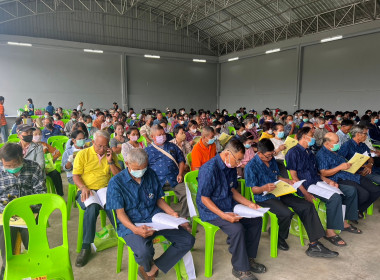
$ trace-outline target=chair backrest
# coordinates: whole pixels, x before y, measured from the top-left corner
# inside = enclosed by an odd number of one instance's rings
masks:
[[[291,134],[291,135],[288,136],[292,138],[294,139],[295,138],[295,134]]]
[[[47,143],[50,145],[52,145],[52,143],[58,140],[63,140],[64,138],[67,142],[69,139],[70,138],[64,135],[59,135],[57,136],[52,136],[48,138]]]
[[[229,129],[229,134],[232,135],[236,135],[236,131],[234,127],[228,127]]]
[[[18,138],[18,135],[16,134],[12,134],[8,137],[8,141],[9,139],[13,139]]]
[[[54,141],[52,144],[52,146],[60,151],[61,155],[61,158],[62,156],[65,151],[65,147],[68,140],[66,139],[61,139]]]
[[[110,136],[110,139],[113,139],[115,135],[113,132]]]
[[[61,119],[62,122],[66,125],[70,120],[71,119]]]
[[[58,246],[58,247],[67,249],[67,259],[69,255],[69,249],[67,227],[67,212],[66,203],[63,198],[55,194],[37,194],[22,197],[12,200],[5,208],[3,212],[3,227],[5,236],[6,256],[6,260],[7,262],[13,258],[29,256],[28,257],[29,262],[25,265],[33,265],[37,266],[46,262],[49,255],[55,248],[50,249],[46,231],[48,224],[48,220],[53,211],[57,209],[60,210],[62,218],[62,245]],[[13,255],[12,244],[10,232],[10,220],[13,216],[17,216],[23,219],[27,226],[29,234],[29,244],[27,253],[20,255]],[[41,205],[38,217],[38,222],[36,223],[35,215],[30,207],[34,205]],[[62,260],[64,260],[65,256],[63,256]]]
[[[187,187],[189,188],[191,195],[192,200],[196,211],[197,215],[199,215],[198,208],[196,204],[196,197],[198,189],[198,178],[199,170],[195,170],[195,171],[188,172],[185,176],[184,181]]]
[[[3,147],[5,143],[0,143],[0,148],[2,148]]]
[[[190,168],[191,171],[192,160],[191,151],[188,155],[187,153],[186,159],[187,157],[187,162]]]
[[[147,147],[148,147],[146,138],[142,136],[140,136],[140,138],[136,141],[139,143],[143,142],[146,148]]]
[[[13,139],[8,139],[8,141],[6,142],[11,143],[16,143],[20,142],[20,139],[18,138],[11,138]]]

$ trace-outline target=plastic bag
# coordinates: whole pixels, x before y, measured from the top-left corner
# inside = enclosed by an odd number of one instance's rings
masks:
[[[103,229],[95,234],[95,236],[94,243],[92,244],[95,251],[101,251],[117,246],[118,242],[118,240],[116,232],[112,225],[108,225],[105,227],[103,227]]]

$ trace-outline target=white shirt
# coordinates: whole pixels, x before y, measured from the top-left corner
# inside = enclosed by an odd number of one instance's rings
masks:
[[[272,142],[275,148],[275,150],[279,148],[280,146],[284,144],[285,141],[284,140],[280,140],[275,138],[270,138],[270,139]],[[275,156],[275,159],[283,160],[285,159],[285,155],[284,155],[281,150],[281,152]]]

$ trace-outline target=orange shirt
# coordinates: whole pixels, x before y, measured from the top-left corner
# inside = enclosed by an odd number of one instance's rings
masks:
[[[0,106],[0,126],[3,126],[7,124],[5,116],[4,107],[1,103]]]
[[[203,145],[202,138],[194,147],[191,154],[192,160],[192,170],[196,170],[196,168],[199,168],[208,161],[216,155],[216,145],[214,142],[211,146],[210,144],[207,148],[204,144]]]
[[[95,119],[93,123],[93,126],[99,129],[100,131],[101,129],[101,127],[102,123],[99,119]]]

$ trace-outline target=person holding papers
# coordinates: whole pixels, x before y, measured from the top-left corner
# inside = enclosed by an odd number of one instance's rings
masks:
[[[374,158],[371,155],[371,151],[368,147],[364,142],[365,142],[368,136],[368,128],[363,125],[354,125],[351,130],[352,139],[343,144],[338,153],[349,161],[356,153],[362,154],[367,153],[368,156],[370,156],[369,160],[363,165],[363,168],[359,169],[358,173],[361,175],[366,177],[376,183],[380,185],[380,171],[379,167],[374,166],[375,162]]]
[[[85,211],[83,223],[83,242],[81,251],[76,260],[76,267],[83,267],[87,262],[91,253],[91,245],[94,241],[96,226],[96,222],[101,206],[96,203],[86,203],[86,200],[93,196],[95,192],[107,186],[111,176],[119,173],[120,169],[116,155],[112,153],[112,151],[109,146],[110,135],[107,131],[99,130],[94,135],[93,146],[89,148],[79,151],[75,159],[72,173],[73,175],[73,181],[79,190],[76,199],[80,206]],[[108,212],[107,213],[112,223],[113,220],[112,215]]]
[[[308,127],[304,127],[298,131],[297,136],[299,140],[299,144],[289,151],[286,157],[287,167],[290,172],[293,180],[306,180],[298,189],[298,194],[305,197],[306,200],[312,203],[315,198],[314,195],[321,200],[326,203],[327,228],[326,233],[326,239],[336,246],[345,246],[346,242],[336,235],[334,230],[343,230],[344,228],[351,229],[360,233],[360,231],[346,223],[343,223],[344,215],[342,204],[345,204],[349,210],[349,214],[350,218],[354,218],[353,210],[357,201],[357,195],[355,189],[349,186],[341,186],[329,178],[322,176],[318,173],[316,157],[308,148],[314,144],[313,131]],[[344,201],[342,202],[341,194],[344,194]]]
[[[330,258],[338,256],[338,253],[330,250],[323,245],[318,240],[325,235],[323,228],[313,203],[307,201],[291,194],[284,195],[277,197],[270,193],[266,193],[276,189],[275,182],[279,180],[292,185],[297,181],[281,177],[279,169],[274,158],[274,144],[268,139],[261,139],[258,144],[258,153],[248,164],[245,170],[246,186],[251,187],[254,194],[256,203],[264,207],[270,207],[270,211],[277,215],[279,227],[278,248],[282,250],[290,250],[286,240],[288,237],[290,225],[293,213],[288,207],[292,207],[294,211],[298,214],[306,229],[310,242],[309,247],[305,254],[311,257],[323,257]]]
[[[347,196],[343,196],[342,199],[347,208],[346,207],[345,219],[348,220],[354,221],[358,219],[357,208],[359,211],[359,216],[363,218],[363,212],[375,201],[380,197],[380,188],[374,184],[371,180],[358,174],[353,174],[347,171],[352,165],[346,161],[346,159],[338,154],[340,146],[340,139],[338,135],[333,133],[327,133],[324,138],[324,142],[323,146],[317,154],[316,156],[319,170],[322,176],[327,177],[335,182],[339,183],[340,188],[345,194],[348,187],[351,186],[355,187],[357,191],[357,199],[354,199],[351,204],[347,203]],[[346,224],[345,224],[345,228],[352,229]]]
[[[227,144],[224,151],[207,162],[200,168],[198,178],[198,190],[196,200],[198,206],[199,214],[201,219],[219,227],[228,235],[227,243],[230,245],[229,251],[232,255],[231,261],[233,266],[232,273],[237,279],[252,280],[257,279],[253,273],[262,273],[266,272],[266,266],[255,262],[261,233],[262,221],[262,217],[254,218],[244,218],[236,214],[232,213],[235,205],[239,203],[253,209],[259,208],[259,206],[243,197],[237,190],[237,174],[236,167],[240,166],[244,157],[245,149],[243,144],[238,139],[232,139]]]
[[[148,154],[142,149],[138,148],[129,151],[125,159],[127,168],[111,179],[107,189],[107,209],[112,209],[116,211],[118,235],[123,238],[134,253],[136,261],[140,266],[138,271],[141,279],[154,279],[159,270],[167,273],[194,245],[195,239],[185,228],[190,230],[190,226],[185,219],[179,219],[178,215],[162,198],[164,195],[160,181],[156,173],[148,165]],[[155,228],[145,225],[138,225],[138,223],[151,223],[158,214],[167,214],[171,217],[179,220],[179,224],[184,221],[177,229],[165,229],[157,231]],[[157,235],[161,235],[171,242],[172,246],[153,262],[154,253],[153,240]]]

